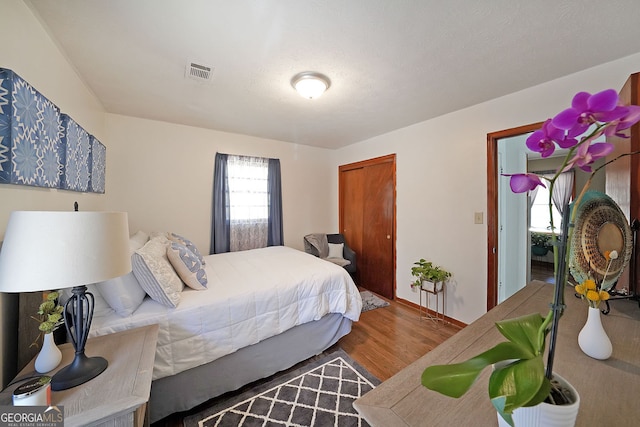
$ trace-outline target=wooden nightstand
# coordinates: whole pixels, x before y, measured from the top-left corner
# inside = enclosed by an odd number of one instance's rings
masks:
[[[85,353],[89,356],[100,356],[106,358],[109,364],[106,370],[97,377],[81,385],[66,390],[51,392],[52,405],[64,405],[65,426],[105,425],[116,426],[138,426],[145,425],[146,407],[150,394],[158,331],[158,324],[143,327],[102,336],[91,338],[86,342]],[[51,376],[58,370],[67,365],[73,360],[74,352],[73,346],[69,343],[59,346],[64,356],[61,364],[52,372],[45,374]],[[19,381],[0,393],[0,405],[11,405],[12,391],[22,383]],[[16,377],[26,377],[37,374],[34,370],[34,359]]]

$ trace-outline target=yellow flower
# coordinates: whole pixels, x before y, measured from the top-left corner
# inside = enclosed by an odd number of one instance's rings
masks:
[[[586,291],[584,284],[579,284],[575,286],[575,292],[581,295],[585,295]]]
[[[596,289],[596,285],[594,280],[590,279],[588,279],[583,282],[583,284],[587,290],[594,290]]]
[[[599,292],[598,292],[594,290],[589,290],[586,295],[587,299],[594,302],[599,302],[600,298]]]
[[[601,301],[605,301],[609,299],[610,296],[608,292],[606,291],[602,291],[602,289],[599,293],[599,298]]]

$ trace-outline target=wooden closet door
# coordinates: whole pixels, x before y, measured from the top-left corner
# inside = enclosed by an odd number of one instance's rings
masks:
[[[355,279],[358,285],[361,281],[360,277],[362,262],[361,258],[363,251],[363,225],[364,199],[363,186],[364,172],[363,168],[357,168],[344,171],[340,174],[340,189],[341,199],[340,203],[343,214],[341,220],[341,231],[348,245],[355,251],[357,264],[356,268]]]
[[[353,248],[357,255],[357,266],[356,281],[358,285],[393,300],[395,289],[395,154],[339,167],[339,207],[340,229],[349,245]]]
[[[394,204],[393,163],[387,162],[364,168],[364,203],[363,222],[364,226],[363,239],[364,255],[362,272],[360,276],[363,286],[372,291],[389,299],[393,299],[394,293],[394,267],[393,244],[394,240],[393,219]]]

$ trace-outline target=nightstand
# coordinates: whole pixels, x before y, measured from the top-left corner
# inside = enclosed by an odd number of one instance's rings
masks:
[[[83,384],[66,390],[51,392],[52,405],[64,406],[65,426],[105,425],[130,426],[140,426],[145,425],[146,408],[150,393],[158,332],[158,324],[143,327],[92,338],[87,341],[85,348],[87,356],[100,356],[106,358],[109,364],[106,370],[95,378]],[[73,360],[74,349],[71,343],[58,346],[63,354],[62,362],[55,370],[44,375],[51,376],[58,370],[66,366]],[[0,393],[0,405],[12,405],[12,391],[20,385],[21,380]],[[16,377],[26,377],[37,374],[34,369],[34,359]]]

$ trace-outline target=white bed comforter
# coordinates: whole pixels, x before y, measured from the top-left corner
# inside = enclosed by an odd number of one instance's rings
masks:
[[[340,313],[354,321],[359,320],[362,304],[359,292],[350,276],[343,268],[300,251],[281,246],[253,250],[205,256],[208,285],[206,290],[198,291],[185,287],[179,305],[174,309],[165,307],[147,297],[131,317],[121,317],[114,313],[102,317],[94,316],[90,336],[101,335],[155,323],[160,325],[153,379],[169,376],[212,361],[242,348],[283,332],[295,326],[319,319],[329,313]]]

